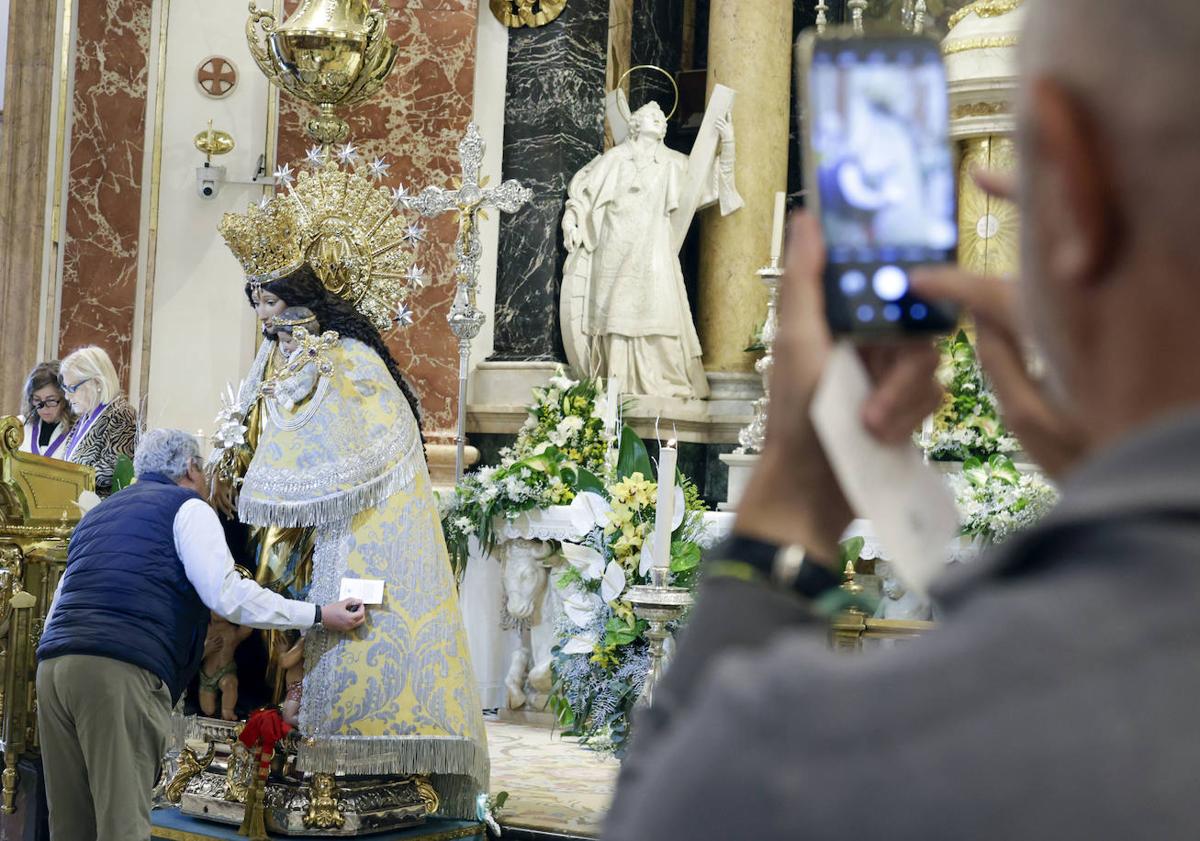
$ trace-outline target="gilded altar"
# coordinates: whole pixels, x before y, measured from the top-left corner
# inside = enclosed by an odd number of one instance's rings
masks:
[[[17,765],[22,756],[38,751],[35,684],[37,647],[52,598],[66,563],[68,541],[81,512],[76,503],[83,491],[95,491],[94,473],[90,468],[20,452],[24,428],[15,417],[0,418],[0,744],[5,766],[2,776],[4,813],[13,814],[18,780]]]

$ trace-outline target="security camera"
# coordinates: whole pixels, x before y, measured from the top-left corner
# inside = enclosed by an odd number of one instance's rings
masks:
[[[222,166],[217,166],[208,163],[196,168],[198,194],[205,199],[212,199],[218,194],[221,183],[226,179],[226,169]]]

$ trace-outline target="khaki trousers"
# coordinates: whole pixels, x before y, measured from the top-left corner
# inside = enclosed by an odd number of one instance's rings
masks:
[[[171,707],[169,691],[158,677],[137,666],[105,657],[70,655],[41,662],[37,672],[37,713],[52,841],[149,841],[151,834],[150,814],[152,790],[166,745]]]

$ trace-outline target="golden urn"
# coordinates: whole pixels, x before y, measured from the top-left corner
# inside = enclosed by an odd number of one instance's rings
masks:
[[[349,125],[334,113],[335,108],[352,106],[364,102],[378,91],[393,67],[397,54],[397,47],[387,36],[385,11],[370,9],[370,0],[302,0],[298,9],[281,25],[272,13],[257,9],[256,0],[251,0],[246,32],[249,49],[259,67],[270,81],[294,96],[318,106],[319,114],[305,122],[305,129],[310,137],[325,146],[345,141],[349,133]]]

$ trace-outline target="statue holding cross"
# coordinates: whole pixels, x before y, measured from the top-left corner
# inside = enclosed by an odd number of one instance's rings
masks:
[[[567,254],[561,297],[563,338],[569,362],[587,375],[618,379],[625,393],[688,399],[708,397],[708,387],[678,255],[696,210],[717,203],[724,216],[743,206],[734,181],[734,141],[731,112],[735,92],[725,86],[716,85],[690,157],[665,146],[667,117],[654,101],[628,116],[628,136],[584,167],[571,181],[562,226]]]
[[[456,478],[461,478],[464,466],[465,428],[470,346],[486,321],[486,316],[476,305],[479,265],[482,249],[478,227],[479,216],[486,218],[486,208],[494,207],[503,212],[514,213],[531,199],[533,192],[515,180],[508,180],[495,187],[487,187],[488,178],[480,178],[485,146],[477,125],[472,121],[458,147],[462,171],[458,186],[454,190],[432,186],[423,189],[418,195],[404,198],[405,206],[427,218],[454,211],[460,223],[454,249],[456,264],[455,272],[457,289],[448,319],[452,331],[458,340],[460,357],[456,473]]]

